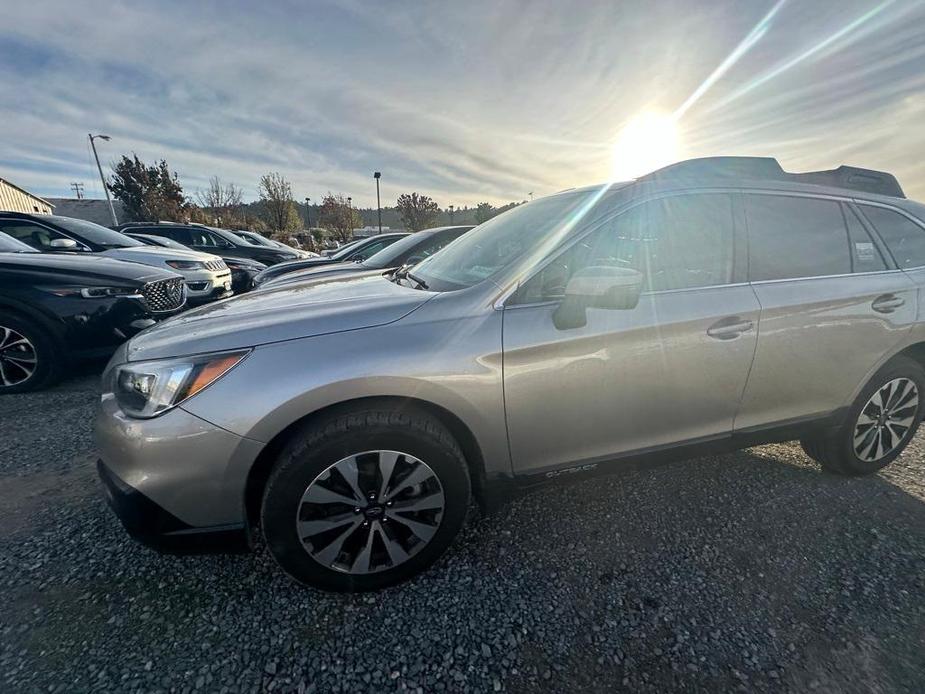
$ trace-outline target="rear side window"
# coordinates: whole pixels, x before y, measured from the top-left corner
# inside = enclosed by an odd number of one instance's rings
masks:
[[[861,205],[862,212],[872,224],[881,237],[900,268],[908,268],[925,266],[925,230],[902,214],[888,209],[866,205]]]
[[[887,266],[880,252],[854,212],[848,206],[843,206],[849,234],[849,238],[852,272],[859,273],[885,270]]]
[[[787,279],[852,273],[847,231],[839,202],[809,198],[750,194],[745,196],[749,246],[749,277],[751,281]]]

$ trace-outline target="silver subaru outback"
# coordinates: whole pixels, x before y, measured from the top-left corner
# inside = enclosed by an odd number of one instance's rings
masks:
[[[471,499],[490,509],[515,490],[542,481],[619,469],[629,461],[650,461],[793,439],[828,472],[857,476],[881,470],[901,453],[920,423],[925,382],[925,206],[908,201],[890,174],[849,167],[800,174],[786,173],[774,159],[714,158],[682,162],[633,181],[570,190],[517,207],[477,228],[418,265],[381,276],[291,285],[205,306],[150,328],[120,348],[107,368],[96,434],[102,458],[98,468],[111,504],[131,535],[156,546],[179,548],[237,541],[250,546],[258,531],[281,568],[302,583],[332,590],[370,590],[393,584],[424,570],[446,550],[464,522]]]

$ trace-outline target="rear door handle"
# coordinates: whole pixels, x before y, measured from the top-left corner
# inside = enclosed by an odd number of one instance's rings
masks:
[[[905,304],[905,300],[904,299],[893,294],[887,294],[879,297],[872,302],[872,309],[878,312],[886,314],[891,313]]]
[[[733,339],[739,336],[743,333],[749,331],[753,328],[753,322],[734,315],[733,317],[725,318],[715,323],[707,329],[707,335],[714,338],[722,340],[728,340]]]

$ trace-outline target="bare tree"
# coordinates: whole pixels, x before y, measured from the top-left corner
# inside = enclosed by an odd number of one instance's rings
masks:
[[[352,239],[353,229],[359,227],[362,223],[362,219],[359,214],[350,204],[348,198],[341,194],[335,194],[328,192],[324,197],[319,212],[319,222],[320,226],[330,231],[333,237],[341,243],[346,243]]]
[[[302,223],[293,200],[291,184],[278,172],[271,172],[261,177],[258,187],[264,220],[271,232],[277,233],[292,232],[301,229]]]
[[[240,228],[243,224],[243,192],[241,188],[232,183],[224,184],[218,176],[212,176],[209,181],[209,186],[205,191],[201,190],[197,191],[196,198],[205,218],[211,223],[227,226],[231,228]]]
[[[197,201],[201,207],[214,210],[222,210],[232,208],[237,208],[242,204],[243,198],[243,191],[233,183],[224,184],[218,176],[214,176],[209,179],[209,186],[205,191],[199,190],[196,194]]]
[[[431,197],[415,193],[399,195],[396,207],[405,226],[410,231],[415,232],[427,228],[435,221],[440,211],[438,204]]]

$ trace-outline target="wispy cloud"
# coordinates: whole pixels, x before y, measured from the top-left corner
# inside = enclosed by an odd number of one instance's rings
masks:
[[[74,3],[36,1],[6,8],[0,31],[0,91],[16,98],[0,100],[0,173],[42,194],[67,195],[70,181],[83,181],[89,193],[102,194],[87,152],[86,133],[92,130],[114,136],[100,151],[105,162],[134,150],[145,159],[166,158],[192,192],[214,174],[243,186],[252,198],[260,174],[278,169],[293,181],[297,194],[315,197],[329,189],[348,193],[361,205],[373,202],[372,170],[382,170],[384,200],[411,189],[430,193],[443,205],[516,200],[608,178],[611,146],[623,122],[652,107],[680,116],[685,154],[772,154],[787,166],[890,165],[910,193],[925,197],[923,101],[925,6],[911,0],[842,0],[836,3],[787,1],[690,3],[685,0],[568,3],[477,0],[452,4],[334,0],[317,3],[182,2],[175,0],[138,4],[99,0]]]

